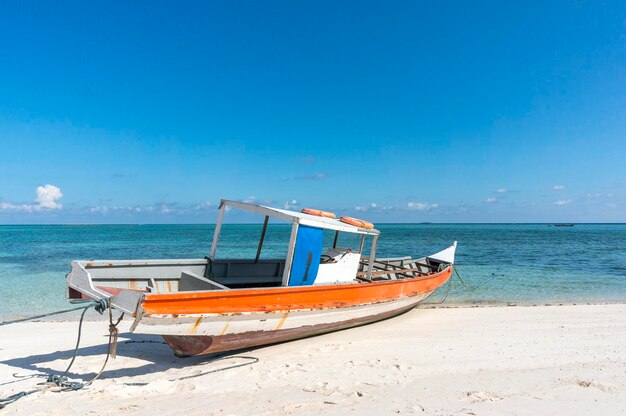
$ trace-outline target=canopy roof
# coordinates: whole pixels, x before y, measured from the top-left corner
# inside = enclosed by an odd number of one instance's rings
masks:
[[[277,218],[285,221],[313,227],[351,233],[371,235],[380,235],[379,231],[375,229],[365,229],[341,222],[337,219],[322,217],[313,215],[260,205],[229,200],[222,200],[220,206],[229,206],[258,214],[272,218]]]

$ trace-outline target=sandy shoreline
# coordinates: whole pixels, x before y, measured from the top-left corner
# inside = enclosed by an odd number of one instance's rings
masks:
[[[626,414],[626,304],[520,307],[465,307],[421,308],[384,322],[298,341],[223,356],[177,359],[159,337],[127,334],[128,320],[122,323],[117,359],[110,361],[101,379],[82,391],[63,393],[48,391],[31,395],[1,410],[0,414],[129,414],[249,414],[272,415],[297,414],[511,414]],[[42,379],[26,377],[42,372],[63,371],[75,343],[76,322],[67,321],[24,323],[0,328],[0,399],[34,386]],[[74,377],[91,378],[102,364],[106,350],[106,322],[85,322],[82,346],[72,372]]]

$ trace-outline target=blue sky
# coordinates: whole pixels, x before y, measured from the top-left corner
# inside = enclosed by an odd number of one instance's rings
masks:
[[[213,222],[220,197],[298,208],[310,206],[380,222],[625,222],[626,218],[626,10],[623,2],[521,2],[515,5],[498,2],[234,2],[0,2],[0,223],[164,223]]]

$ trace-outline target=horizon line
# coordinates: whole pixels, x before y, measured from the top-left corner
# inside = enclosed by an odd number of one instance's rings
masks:
[[[549,225],[562,224],[585,225],[626,225],[626,222],[379,222],[376,224],[385,225]],[[45,223],[27,224],[23,223],[9,224],[0,224],[0,227],[11,226],[121,226],[125,225],[140,226],[146,226],[156,225],[160,226],[171,225],[216,225],[216,223],[205,223],[200,223]],[[244,223],[234,222],[224,222],[223,225],[262,225],[262,222],[248,222]],[[269,224],[270,225],[289,225],[289,222]]]

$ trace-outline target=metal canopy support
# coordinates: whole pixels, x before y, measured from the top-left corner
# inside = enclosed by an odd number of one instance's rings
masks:
[[[337,243],[339,234],[339,231],[336,231],[333,243],[333,248],[336,248]]]
[[[361,239],[358,253],[362,253],[364,245],[365,237],[365,235],[362,235]]]
[[[255,259],[255,263],[258,263],[260,256],[267,228],[269,217],[270,216],[265,216],[264,222],[260,239],[258,246],[256,255]]]
[[[220,204],[219,211],[211,247],[209,257],[213,261],[215,258],[216,251],[222,224],[225,210],[226,206],[222,201]]]
[[[300,225],[351,233],[359,234],[376,235],[380,234],[379,230],[371,229],[363,229],[331,218],[315,216],[300,212],[296,212],[283,209],[273,208],[260,205],[228,200],[222,200],[221,204],[265,216],[265,215],[292,223],[296,222]]]
[[[294,222],[292,226],[291,234],[288,249],[286,260],[285,267],[283,274],[282,282],[282,286],[288,286],[290,277],[292,263],[295,250],[295,246],[297,234],[299,226],[298,222]]]
[[[366,279],[370,281],[372,280],[372,275],[373,265],[375,258],[376,252],[377,240],[378,236],[376,234],[374,237],[373,235],[372,245],[369,258],[368,264],[368,268],[366,276]]]

